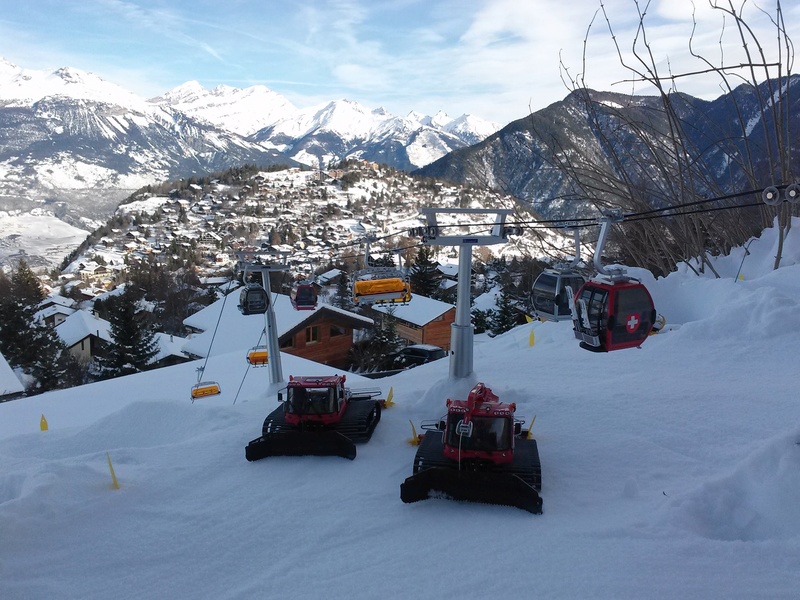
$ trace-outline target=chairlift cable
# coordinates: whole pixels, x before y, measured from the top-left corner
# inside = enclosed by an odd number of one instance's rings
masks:
[[[236,393],[232,404],[235,405],[248,373],[250,370],[250,365],[248,365],[245,370],[244,374],[242,378],[239,386]],[[261,340],[266,334],[266,329],[263,329],[257,343],[257,347],[260,344]]]
[[[675,205],[666,207],[633,213],[625,215],[626,219],[630,217],[636,217],[653,213],[671,210],[679,208],[695,206],[708,203],[721,201],[748,195],[753,194],[758,194],[762,193],[764,188],[757,190],[753,190],[742,192],[738,192],[721,196],[685,203]],[[720,207],[723,208],[738,208],[746,206],[752,206],[760,203],[748,205],[740,205],[728,207]]]
[[[673,216],[680,216],[718,210],[729,210],[758,206],[760,202],[741,205],[718,207],[711,209],[677,213],[665,215],[656,215],[655,213],[670,211],[709,203],[718,202],[749,195],[762,193],[765,188],[733,193],[715,197],[632,213],[624,214],[623,221],[643,220],[639,218],[653,214],[653,218],[659,218]],[[601,221],[594,217],[565,218],[534,220],[515,220],[507,225],[525,225],[532,228],[553,229],[563,229],[575,227],[590,227],[599,225]],[[436,225],[440,229],[463,227],[495,227],[497,222],[485,223],[460,223],[442,224]],[[406,234],[408,230],[404,229],[378,237],[374,237],[372,241],[379,241]],[[361,245],[361,240],[346,244],[340,245],[340,247]]]
[[[214,330],[207,354],[202,367],[198,371],[198,383],[199,383],[205,371],[217,332],[224,310],[225,303],[229,294],[233,279],[229,280],[228,288],[223,297],[223,301]]]

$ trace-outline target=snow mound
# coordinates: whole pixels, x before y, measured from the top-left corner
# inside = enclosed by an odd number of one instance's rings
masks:
[[[791,433],[775,438],[743,460],[731,474],[717,480],[706,483],[683,499],[676,502],[678,525],[688,529],[705,538],[727,541],[760,541],[800,537],[800,513],[797,509],[797,500],[800,495],[800,427]]]

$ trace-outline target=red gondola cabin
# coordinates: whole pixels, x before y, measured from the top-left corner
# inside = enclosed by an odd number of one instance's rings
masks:
[[[296,285],[291,291],[290,294],[291,303],[296,310],[313,310],[316,308],[318,299],[316,291],[313,284],[304,283]]]
[[[575,337],[581,341],[581,347],[598,352],[604,352],[640,346],[649,335],[656,317],[656,313],[652,299],[646,287],[640,282],[629,278],[608,280],[598,278],[586,282],[576,294],[573,321]]]

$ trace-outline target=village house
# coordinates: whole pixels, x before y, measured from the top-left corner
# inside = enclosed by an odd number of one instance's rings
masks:
[[[92,359],[105,353],[109,345],[113,343],[110,331],[110,325],[108,321],[99,318],[85,310],[78,310],[69,316],[54,329],[71,354],[82,364],[88,364]]]
[[[157,354],[149,361],[148,368],[159,368],[183,363],[192,359],[182,350],[185,338],[161,332],[156,332],[155,339],[158,350]]]
[[[308,317],[279,335],[279,343],[281,351],[323,364],[343,369],[347,367],[349,362],[349,353],[354,341],[354,330],[367,328],[373,325],[372,319],[325,304],[320,304],[315,311],[301,311],[308,313]]]
[[[39,319],[49,327],[54,328],[60,324],[76,311],[76,301],[72,299],[56,294],[52,294],[39,303],[35,318]]]
[[[346,369],[348,365],[348,353],[353,344],[355,331],[372,327],[374,322],[371,318],[321,303],[313,310],[295,310],[288,296],[283,294],[271,294],[278,330],[278,341],[281,351],[337,368]],[[185,319],[183,324],[195,333],[187,339],[183,351],[197,358],[228,352],[244,352],[253,347],[266,345],[265,326],[266,318],[261,315],[242,315],[237,307],[238,293],[233,293]],[[225,336],[214,336],[216,329],[226,330]]]
[[[446,351],[450,351],[451,327],[455,320],[456,307],[451,304],[416,294],[412,294],[412,299],[406,304],[375,304],[370,307],[373,312],[379,314],[381,319],[394,319],[397,335],[410,344],[429,344],[441,347]]]

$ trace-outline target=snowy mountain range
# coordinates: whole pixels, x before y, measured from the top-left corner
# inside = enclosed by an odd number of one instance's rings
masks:
[[[454,120],[441,113],[431,117],[411,113],[405,117],[395,117],[382,109],[370,110],[350,100],[337,100],[322,106],[300,109],[275,92],[261,85],[240,89],[223,85],[209,91],[196,82],[189,82],[153,99],[145,99],[87,72],[67,67],[50,72],[24,69],[0,58],[0,209],[28,209],[40,202],[75,204],[82,191],[103,191],[88,201],[93,212],[109,213],[131,191],[149,183],[210,173],[244,163],[263,165],[304,163],[314,167],[348,157],[361,157],[404,169],[418,168],[457,148],[463,148],[498,130],[498,126],[467,114]]]
[[[499,129],[498,125],[471,115],[462,115],[454,120],[441,111],[432,117],[412,111],[406,117],[396,117],[382,108],[371,110],[356,102],[344,99],[302,109],[295,107],[287,99],[264,86],[253,86],[243,89],[223,85],[208,91],[195,80],[182,85],[150,101],[160,106],[171,109],[219,128],[230,131],[274,149],[300,163],[317,167],[321,158],[325,164],[348,157],[354,157],[377,161],[404,170],[412,170],[428,164],[454,150],[479,142]]]

